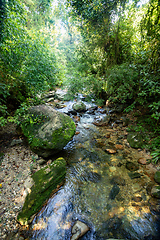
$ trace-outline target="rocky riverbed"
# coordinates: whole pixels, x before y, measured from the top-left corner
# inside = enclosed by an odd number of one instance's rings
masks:
[[[117,201],[121,202],[128,194],[132,193],[132,200],[128,205],[122,204],[115,205],[107,214],[105,221],[112,219],[117,214],[122,217],[125,213],[130,218],[134,215],[141,216],[141,213],[150,213],[151,210],[159,214],[160,210],[157,198],[151,198],[151,188],[156,184],[154,177],[159,167],[158,163],[156,166],[150,163],[151,157],[149,152],[145,149],[137,148],[131,148],[127,140],[128,133],[126,130],[127,126],[121,121],[121,117],[118,117],[114,124],[108,124],[110,119],[106,119],[103,121],[97,121],[98,117],[96,116],[94,124],[98,129],[98,134],[95,134],[94,139],[92,139],[92,143],[98,152],[108,153],[111,157],[109,163],[88,163],[92,169],[88,175],[81,176],[85,182],[90,181],[94,184],[99,181],[98,165],[104,165],[103,169],[107,167],[107,173],[110,177],[113,188],[109,189],[109,196],[110,200],[114,200],[118,196]],[[16,132],[16,128],[13,124],[9,124],[4,128],[0,130],[1,157],[0,182],[1,205],[0,216],[0,239],[24,239],[22,234],[24,229],[18,224],[16,218],[24,203],[25,198],[29,189],[28,185],[30,176],[38,170],[52,162],[50,158],[47,161],[32,152],[26,143],[24,138]],[[87,124],[82,122],[81,128],[78,128],[75,136],[77,144],[76,148],[89,150],[88,143],[83,136],[83,129],[90,129]],[[78,124],[82,116],[74,116],[74,121]],[[123,176],[123,168],[127,169],[128,173],[127,177]],[[86,164],[87,159],[79,158],[79,162]],[[134,122],[132,116],[128,115],[127,118]],[[105,112],[104,109],[99,109],[99,113]],[[90,114],[93,114],[94,109],[90,109]],[[133,188],[131,189],[125,188],[126,185]],[[87,188],[82,191],[89,191]],[[119,158],[115,157],[118,153]],[[117,175],[117,170],[119,171],[119,175]],[[133,185],[129,185],[131,181]],[[94,186],[95,190],[96,193],[96,186]],[[147,190],[148,195],[145,194]],[[90,213],[93,221],[92,217],[92,213]]]

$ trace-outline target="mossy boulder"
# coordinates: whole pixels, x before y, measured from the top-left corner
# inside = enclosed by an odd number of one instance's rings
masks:
[[[75,110],[77,112],[85,112],[86,110],[86,106],[83,102],[79,101],[75,103],[74,103],[72,107],[74,111]]]
[[[142,148],[143,146],[143,138],[142,134],[141,134],[137,132],[130,132],[127,137],[127,140],[132,148],[137,148],[135,149],[139,148]]]
[[[52,163],[52,164],[47,166],[33,174],[32,177],[34,183],[31,188],[25,200],[22,210],[18,215],[17,220],[21,225],[28,225],[32,220],[35,214],[41,209],[43,205],[49,198],[58,188],[58,186],[60,186],[63,184],[66,172],[66,163],[64,159],[63,158],[59,158]]]
[[[55,110],[50,106],[46,105],[38,105],[40,106],[35,106],[29,109],[28,118],[21,125],[22,130],[23,134],[27,137],[29,144],[32,150],[40,156],[44,157],[48,157],[55,154],[63,149],[66,145],[71,139],[75,133],[76,129],[75,124],[71,118],[67,115],[63,113],[59,112]]]
[[[160,183],[160,171],[157,171],[154,176],[155,183],[156,181],[159,185]]]

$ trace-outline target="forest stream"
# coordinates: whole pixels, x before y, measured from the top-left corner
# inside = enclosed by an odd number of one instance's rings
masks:
[[[1,0],[0,5],[0,240],[126,240],[160,240],[160,84],[160,0],[117,1],[113,0],[11,0]],[[78,110],[74,107],[77,103],[85,107]]]
[[[106,115],[110,117],[110,109],[106,107],[96,109],[94,104],[83,101],[89,111],[70,116],[75,120],[77,126],[76,133],[72,141],[57,156],[64,157],[67,162],[67,173],[65,183],[53,197],[49,200],[47,204],[38,214],[34,219],[30,228],[30,239],[63,240],[69,240],[71,237],[71,230],[74,224],[78,219],[89,226],[90,230],[80,239],[85,240],[127,239],[159,239],[160,230],[158,226],[160,223],[158,214],[159,204],[158,200],[151,197],[150,190],[153,183],[153,175],[154,171],[149,163],[143,163],[144,157],[147,158],[147,154],[144,150],[131,148],[126,140],[127,134],[126,127],[118,120],[107,126],[96,126],[95,121],[101,121]],[[74,101],[64,102],[64,107],[56,110],[66,113],[71,109]],[[84,100],[82,95],[79,95],[80,100]],[[120,120],[120,115],[116,117]]]

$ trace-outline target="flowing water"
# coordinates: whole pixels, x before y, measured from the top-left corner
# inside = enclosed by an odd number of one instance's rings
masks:
[[[110,154],[105,151],[111,137],[106,134],[110,134],[118,145],[125,139],[121,131],[121,135],[115,131],[106,127],[96,127],[93,123],[94,119],[100,119],[105,116],[100,109],[98,109],[91,114],[87,112],[77,115],[77,131],[79,134],[75,135],[73,139],[57,157],[64,157],[68,163],[65,183],[57,193],[50,199],[48,203],[34,219],[31,227],[32,229],[31,239],[62,240],[69,240],[71,236],[71,229],[76,220],[80,220],[88,225],[91,229],[80,239],[85,240],[105,240],[110,238],[127,239],[159,239],[158,234],[160,226],[157,213],[151,210],[150,197],[147,193],[146,188],[151,179],[143,173],[141,167],[137,172],[142,176],[133,178],[129,176],[130,172],[126,167],[126,158],[136,158],[137,150],[129,149],[130,153],[126,156],[124,150],[120,150],[115,154]],[[65,108],[58,110],[66,113],[71,109],[73,102],[67,102]],[[95,105],[86,103],[88,109]]]

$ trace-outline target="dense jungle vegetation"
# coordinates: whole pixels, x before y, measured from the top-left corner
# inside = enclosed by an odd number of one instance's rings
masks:
[[[79,91],[90,93],[96,97],[98,105],[103,105],[106,100],[115,103],[121,103],[126,104],[125,113],[137,109],[146,113],[145,123],[149,126],[154,135],[152,146],[154,156],[157,162],[160,155],[159,145],[160,141],[159,133],[160,133],[159,123],[160,117],[160,0],[141,1],[135,0],[130,1],[126,0],[9,0],[0,0],[0,127],[4,126],[9,121],[19,122],[19,116],[23,116],[24,112],[29,106],[41,103],[37,94],[59,87],[67,86],[70,95],[75,94]]]

